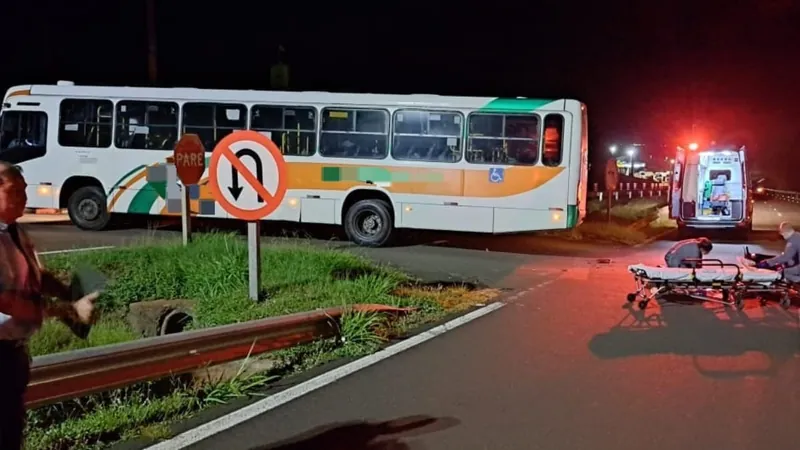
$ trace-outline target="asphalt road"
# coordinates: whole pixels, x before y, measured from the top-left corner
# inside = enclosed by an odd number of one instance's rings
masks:
[[[742,312],[709,304],[654,304],[644,312],[628,308],[624,299],[633,283],[624,266],[638,262],[660,262],[667,242],[660,242],[632,251],[616,254],[611,264],[601,264],[594,258],[525,256],[419,246],[411,251],[444,255],[457,251],[457,259],[489,257],[484,268],[510,257],[517,267],[499,283],[524,289],[506,297],[502,309],[187,448],[194,450],[218,449],[235,450],[319,448],[332,449],[616,449],[622,448],[677,449],[796,449],[799,445],[795,428],[800,416],[800,328],[796,309],[787,312],[774,305],[762,307],[752,300]],[[790,206],[760,205],[762,227],[767,229],[794,213]],[[741,245],[717,244],[714,255],[730,262],[741,254]],[[419,428],[389,435],[387,428],[402,427],[412,418],[421,418]],[[774,250],[781,243],[767,241],[751,246],[756,250]]]
[[[754,208],[754,230],[759,231],[767,231],[776,232],[778,226],[781,222],[786,221],[793,224],[800,229],[800,204],[786,202],[775,200],[768,201],[760,200],[755,203]]]
[[[762,308],[754,301],[742,312],[709,305],[653,305],[644,312],[626,308],[624,297],[633,282],[624,269],[626,259],[606,265],[584,260],[558,258],[545,264],[525,264],[514,276],[528,286],[539,286],[517,297],[495,312],[187,448],[194,450],[218,449],[235,450],[314,448],[337,449],[597,449],[643,448],[654,449],[795,449],[799,446],[796,426],[800,417],[800,332],[796,310],[788,312],[772,304]],[[411,416],[426,416],[433,422],[410,438],[395,437],[394,447],[375,443],[383,431],[375,423],[398,420]],[[341,428],[333,437],[312,437],[317,430]],[[299,440],[303,445],[281,446],[277,443]],[[652,252],[646,249],[638,259],[648,259]],[[542,277],[555,281],[541,286]]]
[[[653,305],[645,312],[626,309],[624,297],[633,284],[624,267],[631,262],[659,262],[669,242],[659,242],[635,250],[591,246],[523,236],[483,237],[427,235],[422,233],[399,247],[384,249],[353,249],[379,261],[391,263],[427,279],[465,279],[514,289],[500,310],[190,447],[196,449],[346,448],[351,449],[609,449],[630,448],[671,449],[798,449],[795,427],[800,417],[800,334],[796,310],[787,312],[773,305],[762,308],[754,301],[742,312],[705,305]],[[41,251],[126,244],[177,236],[174,231],[132,228],[90,234],[62,224],[32,224],[28,226]],[[757,228],[763,229],[754,250],[773,251],[782,245],[769,230],[782,220],[798,220],[796,205],[762,202],[756,209]],[[392,421],[419,415],[430,417],[412,438],[399,437],[394,446],[364,443],[387,429],[371,422]],[[741,244],[716,244],[714,254],[730,261],[741,253]],[[322,428],[334,429],[327,441],[312,441],[307,435]],[[286,440],[305,440],[305,447],[275,446]],[[353,248],[345,242],[317,242],[321,245]],[[598,256],[612,257],[611,264],[599,264]],[[514,250],[506,253],[491,251],[500,248]]]

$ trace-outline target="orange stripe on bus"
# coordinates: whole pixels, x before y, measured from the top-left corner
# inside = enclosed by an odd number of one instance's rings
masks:
[[[111,201],[108,208],[109,211],[113,211],[115,205],[124,192],[128,189],[135,183],[145,177],[147,173],[147,168],[143,168],[141,172],[136,175],[123,185],[120,185],[117,189],[117,191]]]

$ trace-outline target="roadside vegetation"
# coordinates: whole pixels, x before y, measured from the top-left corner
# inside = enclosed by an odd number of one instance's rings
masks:
[[[607,203],[595,200],[587,202],[587,219],[577,228],[564,232],[556,233],[557,236],[572,240],[592,240],[627,245],[634,245],[642,243],[653,237],[664,233],[676,228],[675,222],[667,217],[666,202],[663,198],[634,199],[624,203],[613,204],[611,210],[611,221],[608,220],[608,214]]]
[[[208,407],[251,395],[277,379],[343,357],[355,358],[377,351],[390,339],[401,336],[413,328],[470,308],[496,295],[497,291],[473,289],[469,286],[436,286],[420,285],[407,275],[392,268],[379,266],[350,253],[279,240],[262,248],[263,267],[262,284],[267,300],[252,302],[247,295],[247,247],[239,236],[229,234],[197,235],[191,246],[183,247],[179,242],[90,252],[52,255],[46,258],[45,265],[65,279],[78,267],[86,265],[103,272],[110,280],[107,290],[97,302],[103,314],[85,341],[77,338],[61,323],[49,321],[31,341],[31,353],[35,356],[133,340],[141,337],[126,318],[131,303],[159,300],[189,299],[194,301],[192,328],[210,327],[323,308],[368,303],[415,308],[413,313],[391,321],[381,315],[359,312],[346,313],[341,322],[341,339],[327,340],[247,359],[233,376],[217,379],[213,377],[184,377],[147,383],[29,411],[27,448],[39,450],[78,448],[100,448],[123,439],[140,436],[156,439],[167,436],[169,423]],[[266,370],[252,369],[262,363],[268,358],[270,364]]]

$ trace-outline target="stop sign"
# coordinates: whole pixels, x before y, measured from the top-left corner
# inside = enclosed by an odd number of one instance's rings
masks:
[[[178,177],[184,185],[198,184],[205,170],[205,149],[198,135],[194,134],[184,134],[175,146],[173,158],[175,164]]]
[[[605,187],[607,191],[615,191],[617,188],[619,180],[619,173],[616,158],[608,159],[606,166],[604,176],[605,174]]]

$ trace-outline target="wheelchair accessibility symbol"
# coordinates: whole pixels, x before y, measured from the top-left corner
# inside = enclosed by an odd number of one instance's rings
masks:
[[[500,183],[504,182],[504,169],[502,168],[490,168],[489,171],[489,179],[490,183]]]

